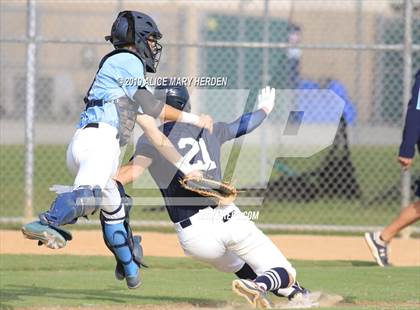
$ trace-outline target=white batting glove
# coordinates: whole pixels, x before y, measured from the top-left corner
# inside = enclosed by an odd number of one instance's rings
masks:
[[[267,115],[270,114],[274,107],[275,99],[275,89],[270,87],[271,86],[267,86],[261,90],[257,100],[258,104],[258,109],[263,109],[266,113]]]

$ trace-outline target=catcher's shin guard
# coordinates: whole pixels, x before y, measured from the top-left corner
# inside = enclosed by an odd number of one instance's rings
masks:
[[[125,227],[124,222],[116,223],[110,223],[102,221],[103,234],[105,242],[107,246],[113,253],[118,263],[123,267],[124,275],[126,279],[127,285],[130,288],[136,288],[140,285],[139,266],[134,260],[134,256],[131,249],[130,244],[131,239]]]
[[[100,216],[104,240],[107,247],[115,256],[117,263],[115,271],[115,275],[118,280],[122,280],[125,278],[129,288],[135,288],[140,285],[139,268],[143,266],[148,267],[142,262],[143,254],[143,250],[140,243],[141,241],[141,236],[133,236],[129,221],[129,212],[131,208],[131,197],[126,195],[122,185],[117,182],[122,200],[120,208],[124,207],[125,213],[125,217],[122,222],[115,223],[116,219],[111,220],[106,218],[106,213],[102,211]]]
[[[91,215],[99,208],[102,200],[102,192],[100,187],[81,186],[71,192],[59,193],[48,211],[40,214],[39,218],[42,224],[46,225],[57,226],[75,223],[79,217]]]

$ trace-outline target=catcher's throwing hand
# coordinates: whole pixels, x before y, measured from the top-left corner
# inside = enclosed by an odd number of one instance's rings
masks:
[[[202,196],[208,197],[212,199],[217,203],[223,205],[227,205],[231,203],[235,200],[237,195],[237,191],[235,187],[228,183],[205,178],[201,176],[193,176],[190,174],[183,178],[180,182],[182,186],[186,189],[196,193]]]
[[[270,87],[271,86],[266,86],[265,88],[261,89],[260,93],[259,93],[257,101],[258,105],[258,109],[263,109],[266,113],[267,115],[270,114],[273,109],[275,101],[275,89]]]

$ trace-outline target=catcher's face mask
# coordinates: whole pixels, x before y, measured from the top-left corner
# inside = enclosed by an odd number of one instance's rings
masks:
[[[148,46],[152,57],[154,61],[154,69],[156,70],[160,60],[162,50],[162,46],[158,41],[159,38],[154,35],[150,35],[147,39]]]

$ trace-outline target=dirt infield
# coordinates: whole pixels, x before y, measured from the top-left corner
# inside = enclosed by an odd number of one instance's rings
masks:
[[[372,261],[372,258],[362,237],[313,236],[303,235],[271,235],[269,236],[288,258],[293,259],[316,260],[351,260]],[[25,239],[19,231],[5,230],[0,230],[0,254],[55,254],[78,255],[112,255],[103,243],[101,231],[73,231],[74,240],[69,243],[65,248],[58,250],[53,250],[43,247],[38,247],[34,241]],[[179,245],[175,234],[145,232],[142,233],[144,250],[147,256],[180,257],[185,256]],[[392,263],[397,266],[420,266],[420,239],[397,239],[392,242],[390,257]]]

